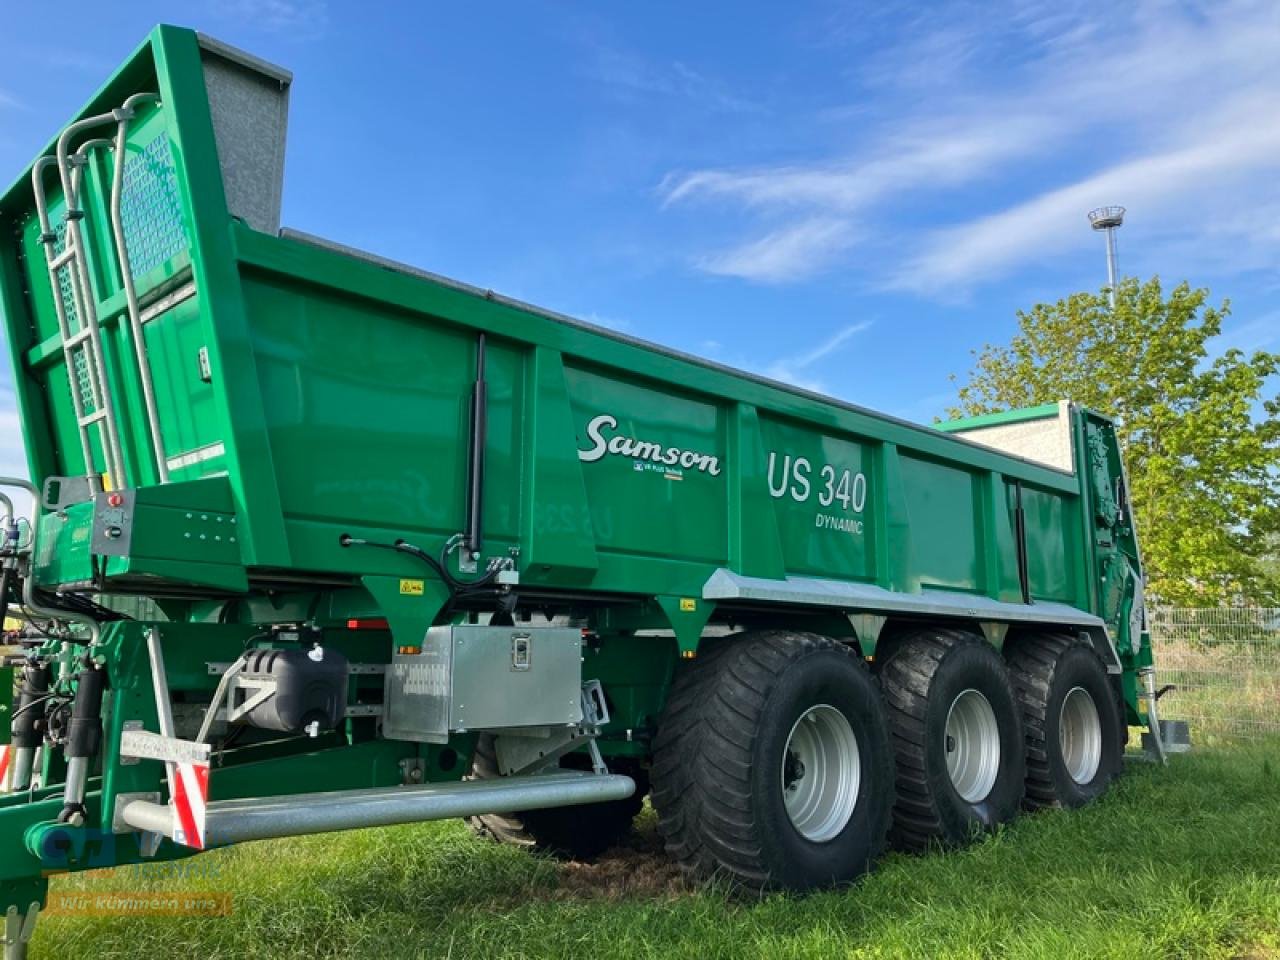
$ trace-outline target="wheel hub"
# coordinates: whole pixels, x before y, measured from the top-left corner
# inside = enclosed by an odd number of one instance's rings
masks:
[[[846,716],[834,707],[822,703],[811,708],[801,715],[790,732],[784,751],[781,773],[781,783],[786,812],[794,827],[804,838],[813,842],[826,842],[837,836],[847,825],[855,809],[860,781],[860,754],[856,738]]]
[[[794,789],[798,782],[805,776],[805,766],[798,753],[792,749],[788,749],[785,762],[784,779],[785,788],[789,790]]]
[[[1087,784],[1094,779],[1101,764],[1102,744],[1102,734],[1101,721],[1097,707],[1091,695],[1084,688],[1077,686],[1069,691],[1063,701],[1059,718],[1059,739],[1060,749],[1067,772],[1077,784]]]
[[[995,784],[1000,766],[1000,741],[999,730],[994,711],[986,697],[978,690],[970,688],[961,692],[952,703],[946,720],[944,743],[948,774],[956,791],[967,803],[977,803],[988,797]]]

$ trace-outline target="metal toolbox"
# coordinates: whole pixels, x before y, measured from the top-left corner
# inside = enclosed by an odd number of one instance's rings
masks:
[[[402,650],[394,654],[386,679],[383,735],[388,739],[443,743],[455,732],[570,726],[581,723],[581,630],[574,628],[527,628],[460,625],[433,627],[427,632],[420,650]]]

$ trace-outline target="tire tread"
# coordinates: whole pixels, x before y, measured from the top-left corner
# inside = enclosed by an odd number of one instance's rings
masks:
[[[947,830],[936,789],[930,782],[927,756],[929,695],[936,673],[949,653],[965,645],[987,646],[984,639],[968,631],[946,627],[930,627],[897,641],[878,670],[886,700],[896,764],[896,796],[891,842],[899,849],[919,852],[946,840]]]
[[[1006,656],[1017,699],[1023,714],[1027,776],[1024,806],[1030,811],[1063,807],[1053,780],[1051,749],[1047,738],[1048,724],[1048,703],[1056,669],[1064,656],[1073,648],[1085,649],[1096,660],[1105,672],[1105,666],[1092,644],[1081,638],[1060,634],[1034,634],[1021,637],[1008,651]]]
[[[654,750],[652,798],[666,849],[687,876],[701,881],[723,876],[736,885],[757,888],[769,887],[771,880],[763,855],[751,792],[752,752],[758,737],[757,727],[776,679],[789,666],[819,651],[839,650],[865,669],[860,659],[843,644],[816,634],[775,629],[706,640],[697,659],[681,664],[659,724]],[[876,856],[882,851],[888,823],[884,823]]]

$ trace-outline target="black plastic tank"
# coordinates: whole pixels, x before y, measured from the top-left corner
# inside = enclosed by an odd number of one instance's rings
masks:
[[[242,719],[252,727],[288,733],[316,733],[332,730],[342,722],[346,714],[348,662],[344,654],[317,644],[309,649],[266,649],[251,651],[245,655],[246,665],[238,678],[243,685],[235,692],[234,705],[238,709],[258,695],[252,686],[255,680],[274,682],[275,693],[250,709]]]

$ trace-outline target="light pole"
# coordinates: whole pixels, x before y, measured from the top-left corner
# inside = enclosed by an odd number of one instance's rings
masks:
[[[1091,211],[1088,215],[1093,230],[1105,232],[1110,306],[1114,310],[1116,305],[1117,259],[1115,231],[1122,225],[1125,213],[1125,207],[1116,205],[1097,208]]]

